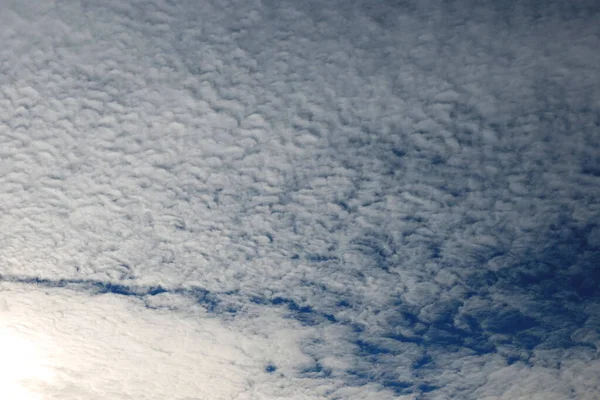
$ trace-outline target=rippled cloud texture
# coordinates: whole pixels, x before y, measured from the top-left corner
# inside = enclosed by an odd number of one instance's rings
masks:
[[[0,227],[0,338],[4,344],[0,378],[2,399],[380,399],[431,400],[456,399],[599,399],[600,381],[600,10],[595,1],[270,1],[0,0]]]

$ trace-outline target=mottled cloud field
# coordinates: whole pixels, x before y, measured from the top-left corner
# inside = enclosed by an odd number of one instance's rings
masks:
[[[67,1],[0,0],[0,353],[0,396],[14,400],[123,399],[216,400],[220,399],[591,400],[600,398],[600,13],[597,1],[326,1]]]

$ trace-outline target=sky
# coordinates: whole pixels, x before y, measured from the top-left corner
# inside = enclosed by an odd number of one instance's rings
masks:
[[[15,400],[163,400],[347,399],[352,400],[594,400],[600,397],[600,5],[595,0],[554,1],[270,0],[0,0],[0,398]]]

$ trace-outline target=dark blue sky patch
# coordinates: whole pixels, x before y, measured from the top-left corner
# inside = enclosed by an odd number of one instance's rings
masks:
[[[441,329],[434,326],[430,326],[424,336],[425,342],[430,345],[442,346],[449,351],[456,351],[463,346],[465,337],[464,333],[457,330],[455,331],[448,329]]]
[[[96,282],[92,285],[99,289],[99,293],[109,293],[121,295],[126,296],[137,296],[138,294],[126,285],[117,284],[108,282],[106,283],[100,282]]]
[[[377,356],[383,354],[389,354],[390,350],[384,347],[377,344],[362,340],[358,340],[355,342],[358,347],[358,354],[366,356]]]
[[[487,270],[484,268],[473,268],[473,270],[469,269],[463,279],[465,284],[470,290],[474,290],[478,292],[485,293],[489,291],[492,286],[498,282],[499,278],[495,272]]]
[[[306,260],[311,262],[320,263],[336,261],[339,261],[337,257],[320,254],[310,254],[306,256]]]
[[[337,304],[337,307],[344,308],[352,307],[351,306],[351,305],[347,300],[343,299],[344,300],[340,300]]]
[[[358,369],[352,369],[348,371],[350,378],[348,383],[355,386],[361,386],[373,382],[378,382],[384,387],[391,390],[396,394],[409,394],[414,392],[413,387],[413,383],[397,379],[388,372],[383,371],[375,365],[375,366]]]
[[[525,350],[532,350],[540,344],[543,340],[543,336],[537,335],[533,333],[527,332],[519,332],[512,337],[508,344],[518,345],[516,346]]]
[[[564,275],[565,281],[565,285],[573,290],[581,299],[586,300],[594,299],[600,297],[600,252],[587,253],[583,255],[578,266],[573,268]]]
[[[405,156],[406,155],[406,151],[401,149],[395,149],[397,148],[393,149],[392,148],[392,152],[396,157],[401,158]]]
[[[421,334],[417,335],[413,335],[409,336],[400,334],[390,333],[383,336],[386,338],[392,339],[402,343],[411,343],[422,344],[426,342]]]
[[[472,315],[466,314],[461,314],[456,317],[455,321],[459,323],[462,329],[466,334],[473,335],[480,335],[483,330],[480,324],[480,320]]]
[[[304,325],[313,326],[326,322],[327,323],[334,323],[338,322],[336,317],[332,314],[314,309],[311,305],[301,305],[292,299],[280,297],[275,297],[271,299],[264,298],[260,300],[263,304],[269,304],[275,306],[285,306],[290,312],[286,317],[295,319]]]
[[[409,394],[415,392],[412,388],[413,384],[405,381],[397,380],[383,380],[381,382],[382,386],[393,391],[397,395],[405,394]]]
[[[512,271],[501,271],[502,275],[510,274],[508,278],[512,280],[512,284],[519,286],[539,285],[546,281],[556,280],[557,268],[549,264],[542,262],[531,262],[525,264],[516,266]]]
[[[196,287],[189,289],[179,289],[175,291],[196,298],[197,302],[207,307],[208,312],[216,312],[219,305],[220,301],[219,297],[205,289]]]
[[[483,321],[483,328],[494,333],[509,334],[515,334],[519,332],[527,330],[540,324],[536,320],[521,313],[517,310],[503,310],[495,312],[491,312],[489,316]]]
[[[506,356],[506,361],[508,365],[512,365],[520,361],[523,361],[522,356],[518,355],[511,354],[511,355]]]
[[[277,367],[276,366],[272,364],[268,364],[265,368],[265,372],[270,373],[274,373],[277,369]]]
[[[423,393],[427,393],[432,392],[440,388],[441,387],[429,384],[421,384],[418,386],[418,390]]]
[[[600,177],[600,162],[594,161],[589,161],[589,160],[583,162],[581,168],[581,173],[585,175],[589,175],[595,177]]]
[[[148,295],[153,296],[164,293],[166,293],[169,291],[161,286],[153,286],[155,287],[150,287],[148,290]]]
[[[123,283],[109,282],[87,279],[61,279],[57,280],[35,277],[28,277],[8,275],[0,275],[0,281],[5,281],[28,284],[51,288],[64,288],[72,290],[83,291],[89,292],[94,295],[109,294],[114,294],[122,296],[133,296],[142,298],[146,296],[155,296],[164,293],[171,293],[183,295],[195,298],[201,304],[207,307],[208,312],[220,312],[227,311],[230,313],[235,311],[230,306],[224,307],[219,307],[225,304],[220,299],[221,296],[227,297],[228,293],[215,294],[205,289],[198,287],[168,289],[161,286],[148,286],[128,285]]]
[[[433,361],[434,361],[432,357],[428,354],[424,353],[424,354],[412,363],[412,368],[415,369],[421,369],[426,367],[432,365]]]
[[[437,326],[449,326],[453,325],[455,317],[458,311],[462,304],[461,300],[455,299],[449,299],[451,300],[437,302],[428,307],[428,311],[437,317],[433,323]]]
[[[482,334],[479,335],[467,335],[464,339],[463,346],[471,350],[476,354],[480,355],[492,353],[496,353],[497,349],[496,345],[489,340],[489,336]]]
[[[429,246],[430,254],[431,252],[430,257],[433,259],[437,259],[441,258],[441,249],[439,245],[434,243],[433,243]]]

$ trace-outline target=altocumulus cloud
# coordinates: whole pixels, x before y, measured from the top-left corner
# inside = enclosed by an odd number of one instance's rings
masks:
[[[0,1],[0,227],[0,391],[6,399],[441,399],[597,399],[600,394],[600,144],[600,10],[595,1],[326,1]]]

